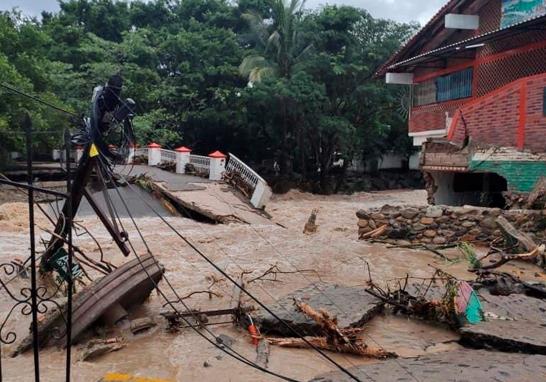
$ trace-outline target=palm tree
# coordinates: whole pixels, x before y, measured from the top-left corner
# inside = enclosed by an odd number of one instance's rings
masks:
[[[250,83],[257,82],[268,76],[273,76],[285,78],[290,78],[295,66],[301,63],[303,59],[312,48],[312,44],[305,44],[299,32],[301,19],[305,0],[272,0],[272,10],[273,20],[264,20],[258,13],[246,13],[242,16],[249,24],[254,40],[263,51],[263,54],[252,54],[244,58],[239,68],[240,74],[248,78]]]

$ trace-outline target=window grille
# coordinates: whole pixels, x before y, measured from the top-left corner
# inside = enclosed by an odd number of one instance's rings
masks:
[[[469,97],[472,95],[472,82],[473,72],[472,68],[470,68],[462,71],[439,77],[436,79],[437,91],[437,102],[440,102],[452,100]]]

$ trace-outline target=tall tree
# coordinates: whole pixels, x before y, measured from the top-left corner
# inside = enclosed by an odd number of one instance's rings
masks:
[[[301,28],[301,22],[303,14],[304,1],[300,0],[272,0],[271,5],[271,14],[273,22],[271,23],[256,12],[248,12],[243,15],[249,26],[257,52],[246,56],[239,67],[241,74],[246,77],[252,82],[257,82],[266,76],[278,76],[284,78],[290,78],[293,73],[294,67],[300,63],[313,46],[302,39]]]

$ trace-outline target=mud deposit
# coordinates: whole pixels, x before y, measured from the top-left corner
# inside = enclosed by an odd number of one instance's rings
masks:
[[[251,272],[246,278],[258,277],[274,264],[283,271],[310,270],[314,272],[279,274],[276,281],[259,281],[248,284],[249,290],[266,303],[272,304],[289,293],[315,282],[333,283],[353,287],[363,286],[369,276],[364,263],[369,262],[375,282],[406,276],[408,272],[417,277],[428,277],[434,272],[429,264],[443,268],[458,278],[472,278],[464,261],[449,264],[429,252],[401,249],[389,249],[383,245],[366,243],[357,239],[355,211],[384,205],[423,205],[426,201],[425,191],[397,191],[325,197],[293,192],[274,198],[267,209],[276,224],[229,224],[211,225],[175,216],[166,219],[229,274],[237,279],[243,271]],[[131,318],[150,316],[159,324],[148,332],[128,337],[124,348],[89,362],[78,361],[82,345],[74,346],[73,379],[79,381],[97,381],[109,371],[176,381],[277,381],[275,377],[269,377],[230,358],[187,328],[174,335],[165,331],[166,321],[158,314],[164,302],[156,292],[136,311],[129,312]],[[166,276],[181,296],[210,288],[216,295],[196,294],[185,301],[194,309],[214,309],[235,307],[239,293],[158,219],[150,216],[136,219],[153,253],[166,269]],[[429,355],[460,349],[457,334],[442,327],[400,317],[381,315],[366,324],[365,338],[371,344],[396,352],[402,357]],[[26,207],[23,203],[0,205],[0,263],[28,256],[28,228],[26,224]],[[334,366],[312,351],[272,347],[268,369],[302,381],[334,371]],[[14,347],[2,345],[2,373],[5,381],[33,381],[31,353],[9,359],[7,354]],[[42,381],[58,381],[64,379],[64,351],[50,348],[41,351]],[[85,216],[79,219],[102,244],[105,254],[115,264],[126,262],[96,217]],[[209,327],[217,335],[224,334],[234,338],[233,348],[252,360],[256,360],[256,352],[246,331],[236,329],[230,324]],[[12,314],[2,332],[2,336],[13,330],[20,340],[27,333],[30,321],[17,310]],[[363,358],[338,354],[329,355],[346,368],[378,362]],[[317,232],[308,236],[301,232],[313,208],[318,208]],[[92,256],[100,256],[91,239],[83,234],[75,238],[76,244]],[[145,254],[145,249],[129,219],[122,219],[138,251]],[[533,267],[517,264],[504,266],[503,270],[522,275],[535,273]],[[12,305],[5,293],[0,293],[0,311],[4,318]],[[27,285],[28,280],[16,279],[8,285],[14,292]],[[160,285],[168,296],[175,298],[162,280]],[[37,238],[49,239],[49,235],[38,229]],[[115,331],[99,333],[104,337],[117,335]],[[511,358],[511,354],[501,354],[498,361]],[[40,218],[39,225],[47,226],[48,222]],[[452,251],[451,257],[459,256],[458,251]]]

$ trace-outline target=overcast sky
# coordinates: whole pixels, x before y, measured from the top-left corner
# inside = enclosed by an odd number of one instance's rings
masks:
[[[400,21],[417,21],[423,24],[431,18],[432,16],[447,0],[307,0],[306,7],[313,8],[325,4],[340,4],[349,5],[366,9],[375,17],[388,18]],[[26,14],[33,16],[39,16],[42,10],[53,11],[58,10],[57,0],[0,0],[0,10],[8,10],[17,7]]]

